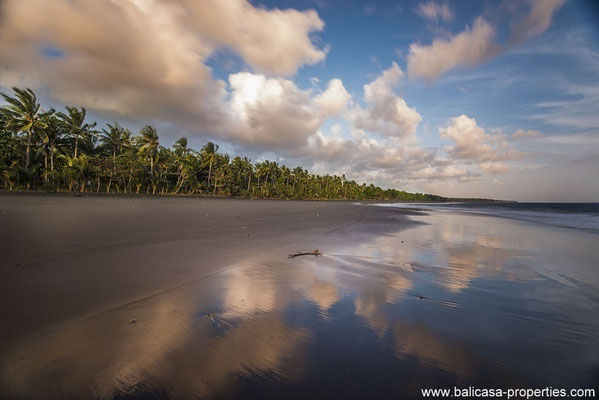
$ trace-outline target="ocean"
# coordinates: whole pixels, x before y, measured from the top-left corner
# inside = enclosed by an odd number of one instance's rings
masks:
[[[454,203],[382,203],[376,205],[405,209],[440,210],[488,215],[521,220],[548,225],[579,229],[599,233],[599,203],[523,203],[465,202]]]

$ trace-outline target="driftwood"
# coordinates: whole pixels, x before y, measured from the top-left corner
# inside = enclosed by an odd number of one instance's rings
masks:
[[[311,255],[319,256],[323,254],[318,250],[320,249],[317,249],[311,252],[299,252],[299,251],[293,254],[289,254],[288,257],[289,258],[293,258],[298,256]]]

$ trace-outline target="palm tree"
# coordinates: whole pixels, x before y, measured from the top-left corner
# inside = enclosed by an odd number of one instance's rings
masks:
[[[100,142],[103,148],[107,149],[113,156],[114,163],[116,161],[116,156],[122,152],[123,147],[129,143],[130,141],[131,132],[127,129],[122,128],[116,121],[114,124],[115,125],[107,124],[108,130],[103,128],[100,137]]]
[[[251,183],[253,171],[253,165],[251,162],[251,160],[246,157],[243,157],[242,162],[242,170],[245,176],[246,174],[247,176],[247,183],[248,181],[247,190],[250,194],[251,192]]]
[[[219,146],[214,144],[213,142],[208,142],[202,149],[201,153],[203,154],[205,161],[205,162],[209,164],[208,182],[208,187],[210,187],[210,182],[211,178],[212,168]]]
[[[151,170],[151,174],[154,175],[154,165],[155,159],[158,154],[159,144],[159,140],[158,136],[157,131],[153,126],[147,125],[142,128],[139,133],[142,136],[138,137],[139,149],[140,154],[146,155],[150,160]]]
[[[44,122],[40,120],[40,104],[38,104],[36,96],[31,89],[20,89],[14,86],[15,97],[11,97],[2,93],[0,93],[4,99],[8,104],[1,108],[0,111],[6,120],[8,127],[18,131],[27,133],[27,139],[25,163],[25,169],[29,169],[30,159],[30,152],[32,136],[34,129],[46,127]]]
[[[84,108],[79,109],[75,107],[66,106],[67,114],[61,112],[57,113],[58,118],[60,119],[67,133],[75,138],[74,151],[73,158],[77,158],[79,141],[80,137],[87,137],[94,132],[93,129],[96,125],[96,121],[90,124],[85,122],[86,114],[86,109]]]
[[[103,128],[100,138],[101,146],[112,154],[113,162],[113,167],[110,173],[106,191],[109,194],[112,183],[113,177],[117,172],[117,163],[116,156],[122,152],[124,146],[128,145],[130,142],[131,132],[127,129],[122,128],[116,121],[113,125],[107,123],[108,130]]]
[[[46,126],[44,128],[40,129],[38,135],[45,150],[44,154],[45,182],[48,183],[48,157],[50,161],[50,174],[54,174],[54,156],[60,141],[62,132],[61,131],[60,121],[57,118],[53,109],[45,113],[41,116],[41,119]]]
[[[96,192],[101,189],[102,179],[110,174],[106,187],[108,193],[114,185],[117,192],[139,191],[146,184],[148,193],[179,193],[208,192],[225,196],[234,195],[266,197],[316,199],[368,199],[422,201],[444,201],[444,197],[382,188],[369,184],[360,184],[349,180],[343,175],[314,175],[300,167],[290,169],[273,161],[265,161],[253,164],[247,157],[236,157],[231,161],[227,154],[218,153],[219,146],[211,142],[207,143],[199,154],[190,148],[185,138],[178,139],[171,150],[160,146],[156,129],[150,126],[143,127],[135,141],[137,146],[131,146],[131,133],[116,123],[107,125],[100,138],[101,146],[94,150],[96,134],[92,129],[96,123],[85,123],[86,112],[84,108],[66,107],[66,113],[56,113],[51,109],[46,112],[42,111],[32,90],[14,88],[14,97],[2,95],[8,103],[0,108],[0,179],[9,191],[16,187],[47,186],[49,174],[60,174],[65,179],[51,181],[58,190],[61,184],[71,190],[74,186],[85,192],[89,181],[96,179]],[[55,164],[55,156],[60,150],[65,134],[73,137],[67,154],[59,155],[62,162]]]
[[[69,186],[68,190],[71,191],[74,184],[79,180],[80,186],[80,192],[84,192],[86,180],[90,177],[92,170],[89,157],[84,154],[76,158],[66,155],[60,156],[66,160],[65,170],[66,174],[69,179]]]
[[[262,177],[263,179],[264,177],[262,186],[260,190],[261,190],[261,194],[264,194],[264,191],[265,183],[267,183],[270,170],[270,165],[269,161],[265,161],[260,163],[256,163],[256,173],[258,180],[257,184],[260,186],[260,181]]]
[[[217,188],[219,179],[222,183],[221,186],[225,184],[225,179],[230,168],[230,164],[229,163],[230,159],[228,154],[221,155],[217,155],[218,167],[215,174],[213,195],[216,195]]]
[[[178,139],[173,146],[175,152],[181,156],[185,156],[187,154],[188,150],[188,143],[187,138],[183,137],[179,139]]]

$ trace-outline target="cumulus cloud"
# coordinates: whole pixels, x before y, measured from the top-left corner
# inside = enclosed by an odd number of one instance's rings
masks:
[[[174,120],[199,126],[206,131],[217,131],[226,115],[224,104],[226,83],[213,78],[206,61],[219,48],[229,48],[240,55],[249,65],[257,70],[277,74],[291,74],[304,64],[313,64],[325,58],[326,50],[316,47],[310,39],[310,34],[323,28],[324,24],[315,11],[271,10],[256,8],[245,0],[218,1],[164,0],[85,1],[57,0],[52,2],[32,0],[8,0],[3,2],[3,21],[0,27],[0,62],[4,85],[24,85],[47,88],[53,98],[64,103],[87,107],[96,111],[121,114],[135,118],[151,118],[155,120]]]
[[[426,1],[419,4],[416,10],[416,13],[424,18],[437,21],[440,20],[451,21],[453,18],[453,12],[449,7],[447,3],[438,3],[434,1]]]
[[[453,180],[461,182],[476,178],[480,173],[465,165],[457,165],[454,160],[439,157],[436,150],[422,147],[416,142],[407,143],[400,138],[390,137],[374,138],[360,130],[352,130],[350,137],[342,135],[338,126],[334,125],[329,132],[319,131],[308,138],[308,146],[294,150],[293,156],[303,159],[309,158],[316,161],[311,169],[318,173],[328,173],[347,174],[350,179],[355,179],[359,181],[374,182],[387,186],[404,188],[431,182]]]
[[[246,0],[204,0],[200,1],[184,0],[186,8],[191,11],[195,29],[203,36],[218,44],[228,46],[242,56],[248,63],[260,72],[288,75],[295,73],[301,65],[317,63],[325,58],[327,50],[315,47],[309,36],[310,32],[321,31],[325,25],[314,10],[302,11],[292,10],[268,10],[255,7]]]
[[[482,172],[495,174],[506,172],[509,168],[500,161],[512,160],[524,156],[519,152],[508,148],[507,144],[502,135],[493,135],[486,133],[484,129],[477,124],[476,120],[465,115],[460,116],[451,118],[445,127],[440,127],[439,132],[441,136],[452,140],[454,144],[446,149],[449,155],[455,159],[462,160],[478,164]]]
[[[315,103],[319,106],[323,113],[328,116],[340,113],[344,111],[351,97],[352,96],[348,93],[340,79],[332,79],[328,84],[327,89],[321,94],[314,99]]]
[[[182,18],[183,10],[178,4],[162,2],[114,2],[104,1],[75,3],[65,0],[42,2],[32,0],[6,1],[4,5],[4,21],[0,28],[0,65],[3,70],[3,83],[9,85],[22,85],[21,79],[26,79],[26,85],[46,87],[57,100],[70,104],[82,105],[93,109],[132,116],[153,117],[198,118],[212,126],[222,112],[218,103],[223,95],[223,84],[211,78],[210,69],[201,62],[212,52],[212,46],[186,30],[183,25],[173,22]],[[42,51],[44,47],[54,49],[58,57],[49,57]]]
[[[328,118],[344,111],[350,96],[340,79],[334,79],[329,82],[326,90],[318,95],[314,96],[311,90],[301,90],[292,81],[282,78],[269,78],[263,75],[246,72],[242,72],[229,76],[230,92],[230,108],[229,125],[225,132],[229,139],[240,143],[273,148],[292,148],[306,144],[307,138],[316,132],[322,123]]]
[[[326,166],[328,173],[350,171],[357,176],[365,176],[377,169],[386,170],[379,175],[391,176],[401,170],[403,176],[409,179],[411,171],[416,172],[422,169],[422,163],[436,170],[428,176],[417,179],[434,179],[434,175],[442,176],[437,169],[448,165],[436,164],[434,152],[417,147],[416,129],[422,118],[414,109],[409,108],[404,100],[392,92],[404,74],[394,62],[391,67],[364,87],[363,99],[366,106],[362,109],[347,91],[340,79],[329,80],[324,91],[318,91],[318,82],[314,81],[315,89],[301,89],[291,80],[247,72],[230,75],[228,88],[230,113],[224,135],[232,143],[251,146],[259,150],[277,150],[284,158],[302,160],[302,165],[307,160],[316,160],[317,165]],[[341,125],[335,124],[325,133],[323,129],[323,123],[333,117],[348,128],[342,132]]]
[[[448,71],[458,67],[475,66],[528,38],[541,34],[547,30],[550,25],[554,14],[563,4],[566,0],[547,0],[540,1],[528,0],[526,3],[528,7],[528,11],[525,16],[512,25],[510,43],[502,44],[495,42],[496,30],[488,21],[481,17],[475,19],[472,26],[467,28],[463,31],[445,38],[437,38],[429,45],[411,43],[408,57],[408,73],[411,78],[422,78],[428,81],[432,81]],[[430,15],[436,15],[434,11],[435,7],[430,6]]]
[[[421,115],[415,109],[408,106],[405,100],[393,93],[393,88],[397,86],[400,80],[403,76],[403,72],[394,61],[392,65],[373,81],[368,84],[364,85],[364,100],[368,103],[368,107],[363,110],[358,108],[354,110],[353,121],[355,128],[373,132],[390,137],[407,137],[415,134],[417,128],[422,119]]]

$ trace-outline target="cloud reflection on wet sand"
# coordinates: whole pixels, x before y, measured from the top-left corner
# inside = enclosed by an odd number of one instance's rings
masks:
[[[509,223],[481,224],[482,218],[449,215],[418,217],[428,223],[400,232],[367,237],[348,244],[344,231],[333,237],[324,257],[249,261],[195,283],[128,306],[60,327],[53,331],[23,340],[3,352],[0,379],[2,396],[13,398],[111,398],[117,395],[153,393],[160,397],[184,398],[239,395],[247,383],[266,376],[265,381],[309,395],[313,382],[320,382],[315,388],[346,387],[348,376],[365,374],[368,368],[381,368],[377,379],[384,379],[379,394],[415,393],[420,377],[431,382],[477,382],[492,373],[503,382],[535,383],[551,378],[549,367],[532,372],[539,360],[570,363],[577,355],[556,350],[557,343],[582,354],[597,343],[598,323],[586,320],[587,314],[573,315],[570,320],[579,324],[580,336],[568,336],[566,324],[560,328],[532,316],[541,314],[546,318],[561,317],[553,307],[531,309],[530,303],[520,303],[524,296],[543,296],[545,287],[551,288],[555,302],[575,296],[537,271],[530,254],[538,243],[514,247]],[[534,340],[544,354],[536,360],[517,353],[521,341]],[[595,297],[580,292],[589,314],[599,309]],[[587,355],[581,377],[587,376],[598,361]],[[492,329],[477,322],[484,314],[492,313]],[[513,327],[514,309],[529,319],[521,319],[522,326]],[[368,358],[363,365],[347,362],[355,357]],[[496,334],[503,331],[509,341],[502,342]],[[317,360],[326,360],[333,368],[324,367]],[[579,311],[577,299],[571,310]],[[482,292],[470,295],[471,288]],[[520,328],[526,335],[515,334]]]

